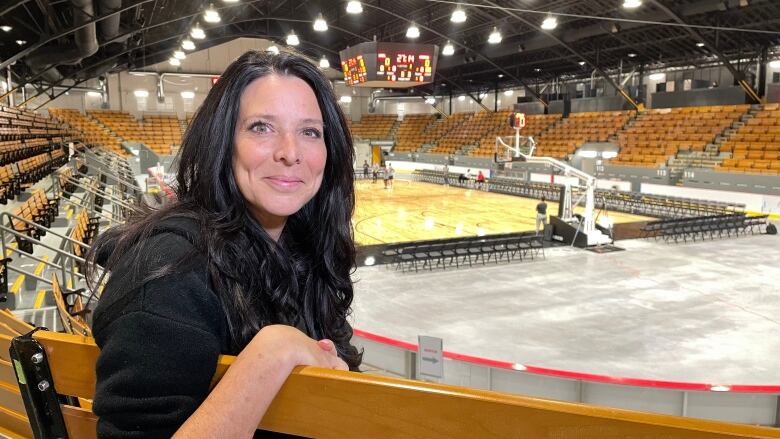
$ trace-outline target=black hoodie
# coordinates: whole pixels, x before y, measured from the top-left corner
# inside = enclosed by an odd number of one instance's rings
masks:
[[[99,418],[97,429],[99,438],[166,438],[171,436],[206,399],[219,354],[232,354],[225,316],[222,306],[208,279],[205,255],[195,250],[200,228],[194,220],[175,216],[162,222],[151,237],[138,245],[146,257],[140,267],[128,267],[128,260],[120,260],[110,277],[94,313],[93,334],[101,351],[96,367],[97,380],[93,411]],[[172,273],[147,282],[143,282],[155,268],[171,261],[183,261]],[[291,437],[272,433],[258,431],[255,437]]]

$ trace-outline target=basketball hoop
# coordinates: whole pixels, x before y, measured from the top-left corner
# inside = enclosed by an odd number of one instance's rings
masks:
[[[531,136],[522,136],[518,134],[514,136],[497,137],[494,154],[494,161],[497,163],[504,163],[520,161],[526,161],[527,158],[533,156],[536,144],[535,139]],[[517,130],[519,134],[519,129],[515,129]]]

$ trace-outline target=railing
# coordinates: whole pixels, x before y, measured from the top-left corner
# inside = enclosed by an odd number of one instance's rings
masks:
[[[550,399],[672,415],[757,425],[780,426],[780,385],[744,385],[728,383],[709,383],[681,382],[603,375],[548,368],[481,357],[444,350],[443,377],[439,382]],[[403,378],[417,378],[418,345],[354,328],[353,344],[364,350],[363,364],[387,375]],[[688,419],[695,424],[697,419]],[[576,436],[561,435],[565,438]]]
[[[691,419],[548,400],[469,388],[310,367],[297,367],[288,378],[258,426],[263,429],[308,437],[340,439],[398,437],[454,438],[529,438],[627,439],[635,437],[680,439],[780,438],[780,430],[768,428]],[[18,364],[19,387],[32,428],[40,439],[46,434],[94,439],[96,417],[87,409],[73,405],[77,398],[92,399],[95,389],[95,364],[99,351],[92,338],[40,331],[30,335],[15,338],[11,351],[12,360]],[[221,379],[236,357],[221,356],[212,384]],[[10,343],[11,337],[0,334],[0,343]],[[61,404],[58,394],[74,397]],[[8,416],[0,411],[0,418]]]
[[[4,211],[0,216],[0,246],[2,246],[2,254],[6,255],[10,252],[22,255],[59,272],[62,279],[66,281],[70,280],[72,284],[85,279],[84,275],[77,270],[77,265],[85,263],[84,259],[63,249],[69,244],[81,246],[85,251],[89,249],[89,246],[81,242],[74,240],[68,236],[56,232],[27,219]],[[11,224],[12,220],[23,223],[27,226],[61,238],[63,244],[58,248],[47,244],[28,235],[21,233],[6,225]],[[33,242],[33,245],[42,247],[53,252],[56,256],[50,261],[25,252],[18,248],[9,245],[8,236]],[[22,274],[29,278],[42,282],[47,285],[51,285],[51,280],[38,275],[31,271],[24,270],[9,264],[6,270]]]

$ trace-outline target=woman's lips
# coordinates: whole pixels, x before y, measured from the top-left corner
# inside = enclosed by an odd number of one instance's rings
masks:
[[[281,190],[292,190],[296,189],[304,183],[300,178],[296,177],[288,176],[270,176],[265,178],[271,185]]]

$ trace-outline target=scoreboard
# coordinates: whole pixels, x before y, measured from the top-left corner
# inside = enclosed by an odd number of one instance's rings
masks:
[[[390,43],[376,42],[366,42],[340,51],[341,65],[345,81],[348,86],[395,88],[411,87],[433,82],[438,56],[438,46],[426,44]]]

